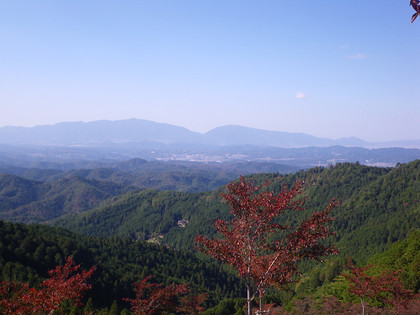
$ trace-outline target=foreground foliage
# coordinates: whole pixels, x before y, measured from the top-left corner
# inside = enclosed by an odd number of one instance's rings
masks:
[[[248,314],[251,314],[251,302],[259,293],[260,301],[260,311],[262,311],[261,300],[265,293],[267,287],[274,286],[280,288],[292,282],[298,271],[298,263],[305,259],[315,259],[336,252],[333,248],[326,247],[319,242],[331,234],[328,228],[328,223],[333,220],[328,215],[330,211],[336,205],[333,201],[324,211],[314,213],[306,220],[296,227],[283,225],[278,223],[278,217],[288,210],[295,211],[304,211],[303,202],[295,198],[302,193],[303,183],[298,181],[289,191],[286,187],[278,194],[263,189],[268,185],[255,187],[253,183],[241,177],[240,181],[228,185],[228,192],[221,195],[231,207],[232,219],[227,222],[217,219],[215,226],[223,238],[212,239],[198,234],[197,241],[199,249],[219,260],[227,263],[237,269],[240,277],[244,279],[247,287],[247,296]],[[283,231],[287,232],[285,236],[278,238]],[[256,286],[253,294],[251,293],[252,285]]]
[[[32,314],[40,312],[52,313],[56,310],[59,309],[63,302],[71,300],[77,305],[80,301],[84,292],[92,287],[86,282],[92,275],[96,268],[92,266],[91,270],[78,272],[80,265],[75,265],[70,256],[64,266],[58,266],[48,272],[50,278],[42,282],[39,289],[35,288],[30,288],[28,283],[24,283],[12,281],[10,282],[2,281],[0,285],[0,311],[4,314]]]
[[[206,299],[206,294],[202,294],[194,296],[191,293],[187,283],[178,285],[173,284],[163,287],[162,284],[150,283],[151,276],[144,278],[141,282],[135,284],[135,289],[136,297],[132,299],[127,298],[123,300],[127,300],[131,305],[131,310],[136,314],[161,314],[165,312],[180,312],[184,314],[197,314],[204,311],[202,304]]]
[[[62,265],[65,261],[65,257],[72,256],[74,260],[80,263],[82,268],[87,269],[95,264],[96,270],[92,279],[92,289],[85,293],[86,300],[92,298],[92,307],[98,309],[109,308],[115,300],[119,309],[130,308],[129,303],[123,302],[122,298],[134,298],[135,294],[132,284],[140,281],[153,274],[156,282],[164,285],[189,283],[189,287],[194,294],[207,293],[206,307],[215,306],[222,298],[240,296],[244,291],[244,287],[238,280],[235,275],[220,264],[196,257],[195,253],[190,253],[173,250],[166,247],[148,243],[116,238],[102,239],[77,235],[66,230],[37,225],[24,225],[0,221],[0,280],[26,282],[31,287],[38,287],[48,276],[48,271],[58,265]]]
[[[370,300],[379,300],[386,306],[392,306],[398,314],[403,309],[407,309],[407,306],[411,299],[414,291],[405,288],[400,278],[401,270],[394,272],[387,270],[376,276],[369,275],[367,271],[373,267],[370,265],[363,267],[356,267],[349,258],[348,266],[350,273],[343,274],[350,282],[350,293],[360,298],[362,309],[362,314],[365,314],[366,303]]]

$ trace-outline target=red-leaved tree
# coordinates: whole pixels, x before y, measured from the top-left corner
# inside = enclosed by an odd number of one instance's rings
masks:
[[[206,295],[203,294],[195,296],[191,295],[187,284],[178,285],[172,284],[168,286],[164,287],[160,284],[148,282],[153,276],[148,276],[139,283],[135,284],[136,299],[123,299],[131,304],[131,310],[136,314],[146,315],[161,314],[164,312],[170,312],[179,311],[190,314],[197,314],[200,312],[204,311],[202,304],[206,299]]]
[[[247,298],[248,314],[251,314],[251,303],[258,293],[260,300],[260,311],[261,309],[261,299],[267,287],[272,286],[282,287],[293,281],[293,277],[298,273],[298,262],[304,259],[317,259],[325,255],[337,252],[332,248],[323,246],[320,241],[333,233],[329,231],[328,224],[333,219],[327,215],[338,204],[333,200],[324,211],[314,213],[297,227],[286,226],[278,223],[278,219],[286,210],[299,211],[304,210],[303,201],[295,198],[302,193],[304,182],[297,182],[290,190],[285,187],[280,192],[276,194],[266,189],[267,184],[259,187],[241,177],[239,182],[234,182],[227,186],[228,192],[221,195],[231,207],[232,220],[228,221],[217,220],[214,225],[223,237],[218,239],[210,239],[202,235],[198,235],[196,240],[198,249],[221,261],[225,262],[237,269],[240,277],[244,279],[247,287]],[[282,231],[285,236],[279,239],[275,237]],[[254,285],[254,292],[250,292]]]
[[[194,314],[198,314],[202,312],[206,309],[202,306],[203,304],[207,299],[207,293],[203,293],[198,295],[193,295],[189,294],[181,297],[180,300],[180,305],[178,308],[179,311],[184,313],[193,315]]]
[[[2,281],[0,285],[0,311],[5,314],[32,314],[41,312],[52,314],[64,301],[71,300],[76,304],[79,304],[83,292],[91,288],[87,281],[91,276],[96,268],[94,267],[87,271],[78,272],[80,265],[75,265],[70,256],[64,266],[58,266],[48,272],[50,278],[42,282],[39,289],[35,288],[30,288],[27,283],[11,282]]]
[[[370,276],[365,272],[373,266],[369,265],[364,267],[356,267],[349,258],[347,266],[351,273],[343,275],[350,281],[350,293],[359,297],[362,305],[362,314],[365,314],[365,307],[369,299],[382,301],[386,305],[393,306],[397,314],[403,309],[406,309],[409,302],[413,296],[413,292],[404,286],[399,276],[401,271],[394,272],[387,270],[378,276]]]

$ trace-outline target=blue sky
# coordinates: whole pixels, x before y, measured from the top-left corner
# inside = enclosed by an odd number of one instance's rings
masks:
[[[420,139],[420,20],[410,23],[413,12],[407,1],[326,0],[309,2],[271,0],[182,0],[116,1],[102,0],[42,1],[0,1],[0,126],[30,126],[70,121],[116,120],[130,118],[146,119],[185,127],[201,133],[222,125],[234,124],[263,129],[307,133],[317,136],[335,138],[354,136],[371,141]]]

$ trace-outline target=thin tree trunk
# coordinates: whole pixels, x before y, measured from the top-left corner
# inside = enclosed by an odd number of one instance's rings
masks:
[[[247,286],[247,314],[250,315],[251,315],[251,305],[250,292],[250,288],[248,284]]]
[[[251,309],[251,292],[250,294],[251,286],[251,258],[249,254],[248,256],[248,260],[247,277],[247,299],[248,315],[251,315],[252,310]]]
[[[365,306],[362,299],[361,298],[362,310],[362,315],[365,315]]]
[[[246,284],[247,288],[247,314],[250,315],[251,315],[251,304],[250,283],[250,271],[248,266],[248,272]]]

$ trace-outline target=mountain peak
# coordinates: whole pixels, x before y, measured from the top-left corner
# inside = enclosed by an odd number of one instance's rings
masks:
[[[249,145],[256,146],[265,146],[289,148],[316,146],[330,146],[334,145],[368,147],[373,146],[380,147],[380,144],[373,144],[354,137],[341,138],[336,140],[317,137],[308,134],[266,130],[236,125],[227,125],[215,128],[203,134],[192,131],[186,128],[165,123],[160,123],[141,119],[131,118],[131,119],[111,121],[107,120],[101,120],[89,122],[64,122],[53,125],[44,125],[32,127],[6,127],[0,128],[0,144],[25,145],[93,145],[152,142],[164,144],[171,144],[176,143],[227,146]],[[399,141],[398,145],[404,148],[404,141]],[[387,147],[392,146],[392,142],[388,142]],[[420,143],[419,141],[410,143]]]

